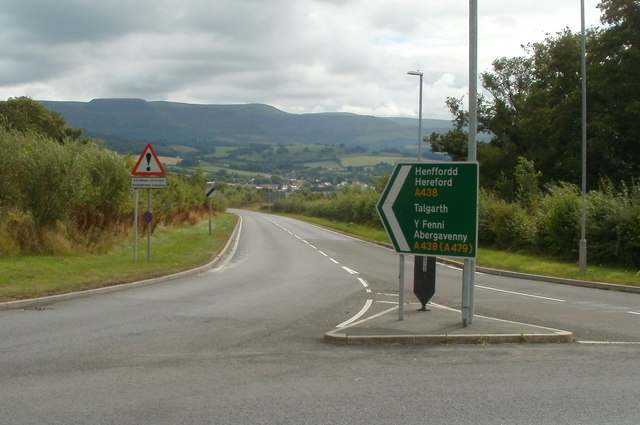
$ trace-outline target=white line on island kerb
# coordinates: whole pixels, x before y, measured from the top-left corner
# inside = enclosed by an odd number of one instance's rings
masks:
[[[336,326],[336,328],[342,328],[354,322],[360,318],[360,317],[366,313],[371,306],[373,302],[373,300],[371,299],[367,299],[364,306],[363,307],[358,313],[346,321],[341,323]]]

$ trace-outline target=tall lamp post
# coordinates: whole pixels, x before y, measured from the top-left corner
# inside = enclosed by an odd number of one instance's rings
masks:
[[[582,113],[582,132],[581,137],[582,147],[581,151],[582,157],[582,164],[581,213],[581,235],[579,243],[579,271],[584,272],[587,268],[587,252],[586,229],[586,165],[587,155],[586,140],[587,126],[586,117],[587,113],[586,108],[587,104],[586,81],[586,48],[585,25],[585,11],[584,0],[581,0],[581,67]]]
[[[423,73],[419,71],[410,71],[406,73],[409,75],[419,76],[420,80],[419,95],[419,120],[418,143],[418,152],[417,157],[419,163],[422,159],[421,158],[422,130],[422,103],[423,77]]]
[[[433,290],[435,290],[435,276],[436,258],[433,256],[427,256],[425,261],[425,256],[416,255],[414,265],[414,292],[423,304],[421,311],[428,311],[426,304],[430,296],[426,295],[422,298],[418,293],[425,290],[433,295]],[[417,156],[418,162],[422,161],[421,155],[422,135],[422,107],[423,77],[423,73],[419,71],[411,71],[407,72],[408,75],[419,76],[420,80],[419,91],[419,115],[418,138],[418,151]],[[427,277],[427,270],[431,269],[431,278]],[[430,285],[434,285],[431,289],[427,289]]]
[[[467,160],[473,162],[477,161],[477,107],[478,103],[477,96],[477,72],[478,50],[478,9],[477,0],[469,0],[469,119],[468,142],[468,156]],[[474,323],[475,274],[476,268],[475,259],[465,259],[463,270],[462,305],[462,310],[463,326],[466,327]]]

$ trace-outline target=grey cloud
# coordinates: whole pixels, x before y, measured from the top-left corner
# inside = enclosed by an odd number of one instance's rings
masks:
[[[146,14],[153,10],[154,2],[117,0],[108,1],[64,0],[49,1],[45,0],[5,0],[1,11],[6,28],[12,28],[16,41],[29,43],[56,44],[76,43],[116,38],[140,28]]]

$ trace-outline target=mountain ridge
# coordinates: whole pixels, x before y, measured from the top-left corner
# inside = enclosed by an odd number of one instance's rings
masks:
[[[416,144],[418,119],[408,118],[390,118],[339,112],[296,114],[286,112],[269,105],[256,103],[242,104],[195,104],[165,101],[152,101],[125,98],[121,99],[94,99],[88,102],[68,101],[39,101],[46,107],[62,114],[69,126],[83,128],[87,134],[97,134],[135,141],[143,141],[167,145],[172,144],[183,144],[197,147],[203,144],[241,144],[256,143],[279,144],[324,144],[352,146],[365,146],[374,148],[410,146]],[[451,121],[423,119],[423,135],[433,132],[443,132],[452,128]]]

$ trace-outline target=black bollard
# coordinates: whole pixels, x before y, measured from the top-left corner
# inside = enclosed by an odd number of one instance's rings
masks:
[[[422,305],[422,307],[417,311],[430,311],[426,306],[426,305],[435,293],[436,263],[436,256],[416,256],[414,264],[414,293]]]

